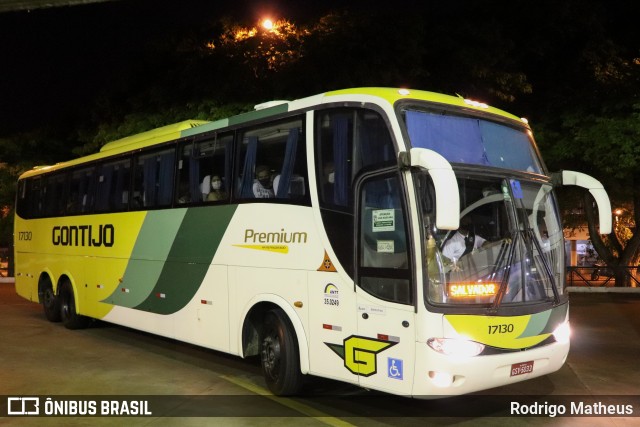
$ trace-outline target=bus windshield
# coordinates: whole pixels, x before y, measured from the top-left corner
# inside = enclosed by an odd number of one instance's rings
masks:
[[[455,231],[438,230],[433,224],[435,210],[432,184],[427,172],[421,171],[415,173],[425,230],[425,259],[426,285],[425,296],[430,304],[473,305],[493,307],[557,301],[562,291],[562,278],[564,262],[562,231],[551,185],[540,182],[465,174],[458,174],[461,201],[460,228]]]
[[[415,148],[426,148],[437,152],[443,156],[451,163],[460,163],[512,169],[533,173],[542,174],[542,168],[534,149],[533,141],[530,132],[523,128],[518,129],[477,117],[454,115],[441,111],[431,111],[418,109],[412,106],[402,111],[407,131],[411,142],[411,146]]]

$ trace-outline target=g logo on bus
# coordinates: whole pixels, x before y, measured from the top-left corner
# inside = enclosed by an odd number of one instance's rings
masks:
[[[345,339],[342,345],[337,344],[325,343],[328,347],[344,360],[344,365],[351,373],[366,377],[373,375],[377,373],[377,354],[397,344],[397,342],[393,342],[352,335]]]

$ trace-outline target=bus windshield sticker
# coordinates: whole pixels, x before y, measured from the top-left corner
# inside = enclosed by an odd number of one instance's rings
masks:
[[[380,253],[394,253],[394,241],[392,240],[378,240],[377,243],[377,252]]]
[[[523,198],[523,194],[522,189],[520,183],[520,181],[513,179],[511,179],[510,182],[513,194],[513,196],[517,199],[521,199]]]
[[[372,213],[372,231],[376,232],[395,231],[395,209],[381,209],[379,210],[374,210]]]

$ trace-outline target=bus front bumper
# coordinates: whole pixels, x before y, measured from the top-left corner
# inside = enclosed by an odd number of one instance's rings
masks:
[[[524,351],[512,352],[502,354],[461,358],[443,355],[433,350],[425,343],[417,343],[416,367],[413,391],[412,395],[417,398],[432,398],[440,396],[460,395],[510,384],[546,375],[558,371],[566,361],[570,346],[569,342],[561,344],[556,342],[548,345]]]

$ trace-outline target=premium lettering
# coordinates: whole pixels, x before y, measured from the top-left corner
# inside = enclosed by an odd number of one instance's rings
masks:
[[[307,243],[307,232],[287,232],[283,229],[278,232],[257,232],[252,229],[245,229],[244,243],[249,243],[303,243]]]
[[[54,246],[66,246],[113,247],[115,239],[115,227],[111,224],[95,226],[90,225],[68,226],[55,226],[52,230],[52,242]]]

